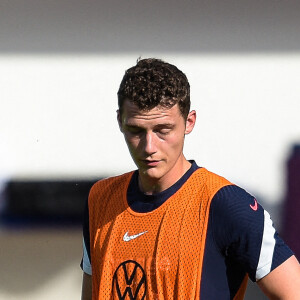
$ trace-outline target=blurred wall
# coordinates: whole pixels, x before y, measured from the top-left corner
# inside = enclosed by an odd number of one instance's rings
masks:
[[[199,164],[225,176],[271,202],[278,202],[282,198],[284,177],[283,167],[291,143],[299,141],[300,77],[300,8],[300,2],[258,1],[181,1],[177,3],[153,1],[42,1],[2,1],[0,5],[0,79],[1,85],[0,136],[0,177],[5,178],[64,178],[104,176],[126,171],[134,167],[116,124],[116,92],[125,69],[133,65],[138,57],[156,56],[175,64],[188,75],[191,85],[192,107],[198,111],[198,120],[195,130],[186,140],[186,157],[195,159]]]
[[[138,53],[142,55],[146,52],[183,53],[216,53],[220,54],[229,53],[271,53],[286,52],[290,53],[299,51],[299,25],[300,3],[296,0],[287,1],[257,0],[236,1],[232,0],[224,1],[215,0],[207,1],[160,1],[156,0],[124,1],[117,0],[105,1],[88,0],[84,1],[76,0],[63,0],[59,1],[45,0],[41,2],[37,0],[16,1],[0,0],[0,21],[1,35],[0,52],[8,54],[14,53],[21,54],[37,54],[70,53],[103,54]]]
[[[1,175],[5,177],[39,178],[58,177],[94,177],[122,172],[134,167],[116,122],[116,92],[125,68],[134,64],[137,55],[91,56],[87,55],[77,56],[73,54],[69,56],[4,56],[0,58],[1,70],[1,81],[5,83],[2,88],[1,111]],[[157,55],[179,66],[190,77],[192,108],[198,111],[198,120],[194,132],[186,138],[186,157],[195,159],[201,165],[223,174],[238,183],[261,194],[266,198],[275,199],[281,196],[284,174],[282,169],[291,143],[299,139],[299,134],[300,56],[287,54],[275,55],[202,55],[162,54]]]

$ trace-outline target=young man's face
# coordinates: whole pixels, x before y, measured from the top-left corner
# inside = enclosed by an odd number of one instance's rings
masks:
[[[180,112],[178,105],[168,108],[158,106],[148,111],[143,111],[130,101],[126,100],[123,105],[122,110],[122,115],[118,114],[118,119],[120,128],[123,133],[131,155],[139,170],[139,173],[142,179],[154,182],[168,178],[181,176],[175,180],[180,178],[183,174],[180,174],[186,161],[183,155],[184,135],[192,131],[195,121],[196,116],[194,111],[190,112],[186,122]]]

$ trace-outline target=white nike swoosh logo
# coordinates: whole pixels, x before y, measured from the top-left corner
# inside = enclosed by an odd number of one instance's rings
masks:
[[[137,238],[138,237],[148,232],[146,231],[133,235],[129,236],[131,235],[128,235],[128,232],[125,233],[123,237],[123,241],[127,242]]]

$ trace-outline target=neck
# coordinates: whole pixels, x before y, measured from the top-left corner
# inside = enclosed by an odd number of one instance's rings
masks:
[[[177,182],[188,170],[191,166],[191,163],[184,158],[181,161],[177,162],[175,166],[169,170],[165,175],[160,178],[152,178],[148,176],[143,176],[140,172],[139,175],[139,182],[138,180],[140,190],[144,193],[148,195],[153,195],[163,191],[167,189]]]

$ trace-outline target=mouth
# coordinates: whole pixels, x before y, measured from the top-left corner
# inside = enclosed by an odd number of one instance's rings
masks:
[[[141,160],[141,162],[145,165],[149,167],[154,167],[158,165],[160,161],[158,160],[150,160],[144,159],[146,160]]]

